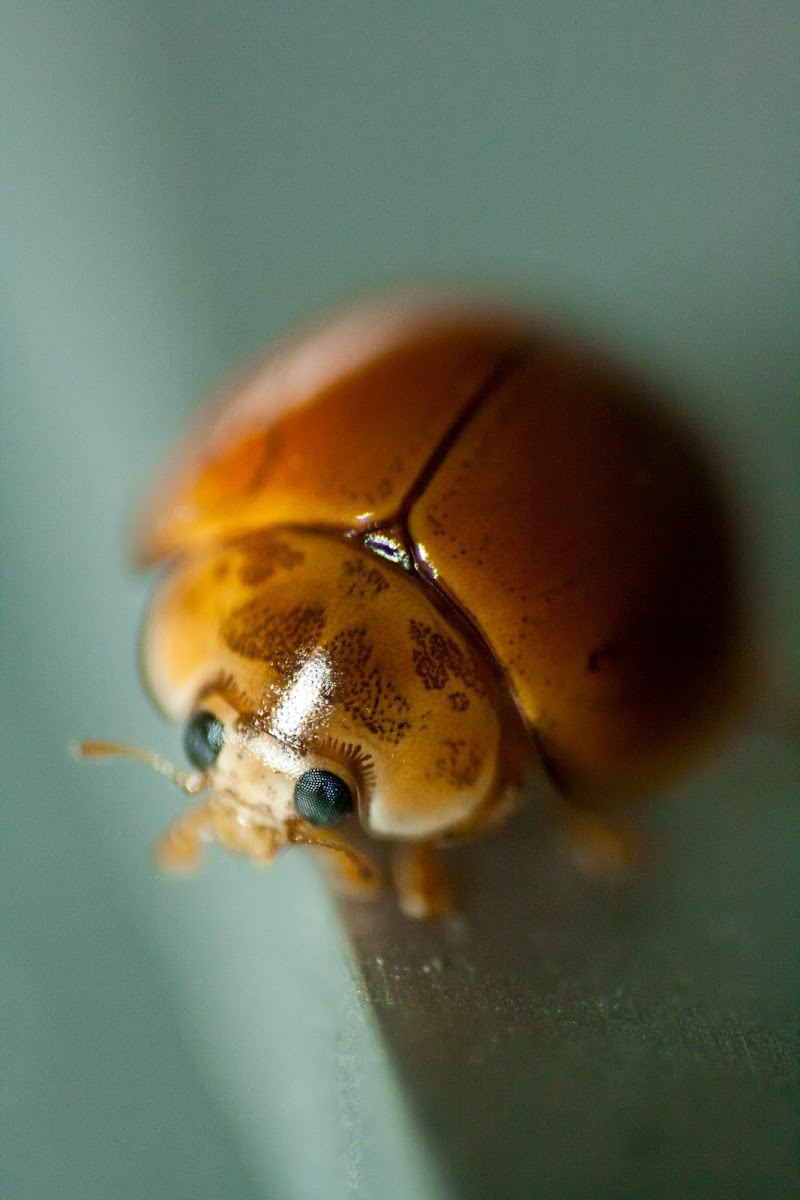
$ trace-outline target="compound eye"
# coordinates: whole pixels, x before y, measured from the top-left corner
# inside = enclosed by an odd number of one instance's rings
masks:
[[[354,808],[352,792],[344,780],[332,772],[320,769],[312,769],[305,772],[299,777],[295,786],[295,804],[298,814],[315,826],[328,826],[336,824],[352,812]]]
[[[206,770],[216,761],[223,747],[225,739],[225,730],[221,721],[212,713],[203,710],[196,713],[190,718],[185,727],[183,742],[186,755],[192,765],[201,770]]]

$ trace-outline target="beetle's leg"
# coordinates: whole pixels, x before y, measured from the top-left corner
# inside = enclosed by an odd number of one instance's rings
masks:
[[[359,900],[371,900],[383,889],[383,879],[380,871],[373,861],[354,847],[344,836],[326,829],[317,832],[306,827],[306,833],[291,838],[295,844],[308,846],[317,853],[324,866],[329,883],[338,894]]]
[[[646,864],[648,856],[646,839],[640,831],[622,821],[618,821],[604,814],[564,800],[559,804],[558,817],[571,855],[581,869],[590,875],[602,878],[613,878],[640,868]]]
[[[231,853],[246,856],[262,866],[271,862],[275,853],[275,833],[267,827],[244,825],[236,819],[236,814],[211,802],[186,810],[158,841],[154,849],[154,857],[158,866],[167,870],[191,870],[202,862],[205,845],[216,840],[218,844]]]
[[[455,888],[450,874],[443,861],[442,852],[433,844],[425,842],[397,843],[392,848],[392,874],[401,910],[407,916],[419,919],[436,919],[446,916],[457,907]]]
[[[208,804],[201,804],[185,811],[158,840],[154,848],[153,855],[157,865],[164,870],[191,870],[199,865],[203,857],[205,844],[213,839],[213,830],[211,814]]]

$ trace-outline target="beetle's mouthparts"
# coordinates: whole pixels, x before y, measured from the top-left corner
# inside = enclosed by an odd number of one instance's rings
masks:
[[[162,755],[136,747],[108,741],[84,740],[77,743],[73,748],[73,754],[76,759],[99,759],[119,757],[126,757],[142,763],[168,779],[189,795],[197,794],[208,786],[206,775],[200,772],[187,772],[179,769]]]

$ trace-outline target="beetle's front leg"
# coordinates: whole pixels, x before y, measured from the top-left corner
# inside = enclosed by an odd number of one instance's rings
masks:
[[[372,859],[355,848],[346,837],[329,829],[315,829],[303,821],[289,838],[292,844],[308,846],[321,856],[330,886],[340,895],[359,900],[370,900],[377,896],[384,886],[382,874]]]
[[[153,856],[157,865],[164,870],[177,871],[195,869],[202,860],[206,844],[213,839],[213,825],[209,804],[201,804],[185,811],[180,816],[158,840],[153,851]]]
[[[392,875],[401,911],[407,916],[418,919],[436,919],[444,917],[457,908],[456,890],[450,873],[444,863],[442,851],[432,843],[426,842],[410,843],[397,843],[392,848]]]

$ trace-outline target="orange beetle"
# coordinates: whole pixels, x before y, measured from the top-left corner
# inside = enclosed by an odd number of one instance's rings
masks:
[[[185,746],[195,771],[183,774],[151,757],[189,792],[208,791],[207,799],[181,816],[157,849],[162,865],[192,865],[210,839],[264,863],[287,843],[327,846],[352,889],[374,891],[378,873],[350,833],[392,842],[395,880],[404,912],[419,916],[440,915],[454,903],[437,845],[496,826],[515,809],[525,779],[534,774],[589,822],[675,776],[721,732],[733,713],[742,670],[739,599],[730,523],[710,468],[684,427],[637,382],[521,318],[487,308],[386,303],[344,313],[274,350],[222,394],[166,476],[138,530],[138,554],[143,563],[167,562],[143,632],[143,673],[156,701],[169,717],[186,722]],[[121,749],[94,742],[86,754]]]

